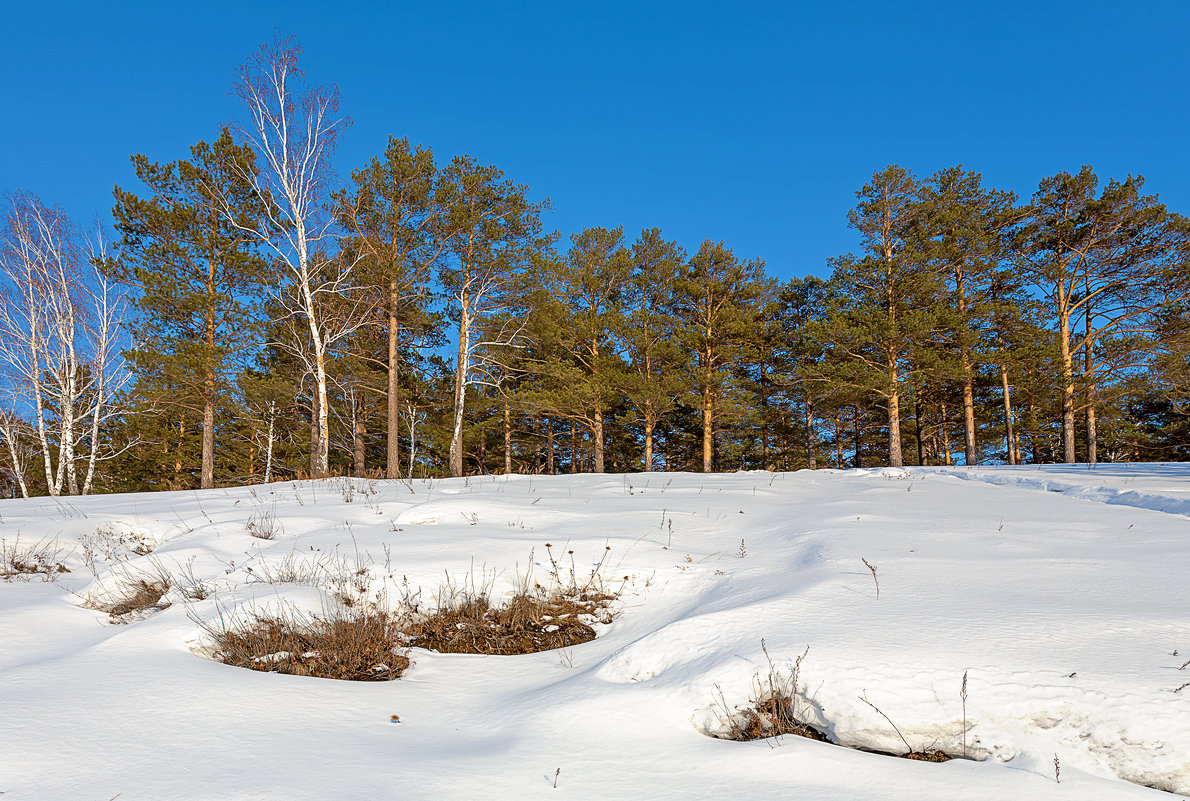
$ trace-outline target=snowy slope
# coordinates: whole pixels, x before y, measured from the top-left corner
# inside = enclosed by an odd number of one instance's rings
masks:
[[[0,536],[9,544],[56,543],[70,572],[54,582],[0,582],[0,785],[4,799],[138,799],[521,798],[1100,799],[1161,797],[1143,784],[1190,795],[1190,689],[1174,693],[1190,674],[1190,584],[1190,467],[1125,465],[1096,468],[924,468],[715,475],[515,476],[405,483],[338,480],[214,491],[0,502]],[[546,543],[563,571],[584,575],[608,553],[599,574],[620,593],[615,620],[594,641],[559,652],[506,657],[412,653],[414,665],[398,682],[358,683],[248,671],[204,659],[202,621],[285,602],[317,612],[331,604],[328,587],[268,582],[289,568],[367,565],[371,592],[391,598],[418,587],[430,606],[444,582],[493,581],[497,595],[509,591],[531,563],[539,578],[552,572]],[[745,702],[756,670],[767,669],[761,639],[780,664],[810,648],[801,669],[802,691],[819,708],[817,724],[844,747],[791,737],[746,743],[715,739],[717,686],[729,705]],[[82,604],[125,575],[162,568],[209,582],[215,594],[189,602],[174,588],[168,609],[123,625]],[[927,764],[855,750],[904,751],[898,734],[860,696],[889,716],[914,748],[962,749],[961,679],[968,675],[968,745],[985,760]],[[277,520],[276,540],[256,539],[245,528],[249,518]]]

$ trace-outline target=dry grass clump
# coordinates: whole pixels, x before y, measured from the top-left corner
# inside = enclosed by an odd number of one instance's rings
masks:
[[[957,758],[942,751],[913,751],[905,754],[893,755],[903,758],[913,760],[938,763],[947,761]]]
[[[720,723],[719,738],[740,741],[750,741],[790,734],[825,742],[829,741],[825,734],[807,723],[797,695],[802,661],[808,652],[808,648],[785,670],[777,668],[767,651],[767,647],[762,639],[762,647],[769,664],[768,674],[755,673],[752,694],[745,706],[729,708],[721,689],[717,685],[718,696],[714,702],[715,713]]]
[[[252,537],[267,540],[275,540],[283,531],[283,526],[276,515],[275,509],[267,509],[261,508],[251,514],[245,524],[245,529]]]
[[[172,583],[167,574],[160,573],[153,575],[120,577],[115,591],[106,595],[89,597],[87,603],[90,607],[106,613],[114,620],[131,616],[135,613],[148,613],[168,608],[170,603],[161,601],[171,588]]]
[[[21,546],[19,534],[10,545],[7,540],[0,539],[0,579],[32,578],[38,575],[48,582],[58,575],[69,572],[61,561],[61,549],[55,541],[42,540],[27,546]]]
[[[551,592],[538,587],[531,591],[521,591],[502,606],[494,606],[486,592],[457,594],[439,608],[406,628],[407,639],[412,645],[440,652],[503,655],[529,654],[567,647],[593,640],[596,634],[591,622],[611,622],[611,612],[608,607],[615,596],[591,589],[574,591],[572,595],[561,589]]]
[[[273,615],[254,615],[225,627],[206,626],[214,645],[214,658],[226,664],[262,671],[353,681],[387,681],[397,679],[411,664],[405,650],[398,645],[400,633],[392,615],[373,610],[307,616],[292,610]]]

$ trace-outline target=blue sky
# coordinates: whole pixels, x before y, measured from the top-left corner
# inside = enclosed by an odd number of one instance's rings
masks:
[[[341,143],[334,165],[343,177],[382,149],[390,133],[432,146],[441,160],[466,152],[554,200],[547,224],[565,234],[589,225],[657,227],[692,249],[704,238],[726,241],[740,256],[764,258],[773,275],[826,274],[826,259],[856,246],[844,218],[865,178],[889,163],[901,163],[923,176],[957,163],[983,173],[986,183],[1027,195],[1043,176],[1091,163],[1102,177],[1139,173],[1173,210],[1190,211],[1190,4],[1169,2],[885,3],[319,3],[290,1],[252,3],[15,3],[6,8],[0,53],[6,124],[0,126],[0,190],[29,189],[84,222],[109,218],[112,186],[136,187],[128,157],[138,151],[163,162],[184,156],[195,141],[212,138],[237,111],[229,92],[238,64],[277,28],[302,42],[310,79],[338,85],[353,126]]]

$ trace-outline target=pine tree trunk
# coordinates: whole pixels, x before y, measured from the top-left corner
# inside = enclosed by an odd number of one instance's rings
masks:
[[[704,389],[703,418],[702,463],[704,473],[712,473],[714,468],[713,443],[714,400],[712,390],[708,387]]]
[[[578,448],[577,427],[572,421],[570,427],[570,438],[571,442],[570,453],[570,465],[572,474],[576,474],[580,472],[580,457]]]
[[[398,315],[399,311],[398,306],[399,294],[396,280],[389,280],[389,296],[387,374],[387,415],[386,448],[386,478],[395,479],[400,477],[399,441],[400,435],[399,370],[399,342],[400,328]]]
[[[652,412],[651,403],[646,403],[644,419],[644,472],[653,472],[653,440],[654,422]]]
[[[510,405],[506,403],[504,406],[504,421],[503,430],[504,452],[504,470],[506,475],[512,474],[512,453]]]
[[[182,460],[181,456],[184,448],[185,424],[185,418],[179,418],[179,430],[173,470],[177,481],[182,469]]]
[[[534,452],[533,462],[531,472],[533,475],[542,474],[544,465],[542,452],[543,450],[543,439],[541,435],[543,421],[540,414],[536,416],[533,428]]]
[[[805,402],[806,447],[807,451],[807,460],[808,468],[812,470],[817,469],[815,431],[813,405],[811,400],[808,397]]]
[[[1062,376],[1062,418],[1063,458],[1065,463],[1076,463],[1075,442],[1075,426],[1074,413],[1075,390],[1073,375],[1073,360],[1070,345],[1070,324],[1069,311],[1066,307],[1065,290],[1063,286],[1059,291],[1059,341]]]
[[[555,457],[555,446],[554,435],[555,437],[553,418],[546,419],[547,430],[547,473],[553,476],[556,472]]]
[[[209,368],[204,381],[204,394],[200,488],[209,489],[214,487],[214,401],[215,384],[214,371]]]
[[[836,413],[833,418],[836,446],[836,466],[839,470],[845,468],[844,458],[843,431],[841,415]]]
[[[1011,395],[1006,366],[1001,363],[1000,370],[1002,397],[1005,420],[1007,459],[1010,465],[1019,465],[1019,459],[1014,432]]]
[[[861,440],[861,418],[859,406],[854,406],[854,454],[853,467],[858,468],[862,467],[861,450],[862,443]]]
[[[355,400],[353,416],[354,441],[353,446],[353,476],[362,478],[366,476],[366,445],[365,398],[362,390],[357,390]]]
[[[604,423],[602,411],[599,409],[595,409],[592,429],[593,437],[593,441],[592,445],[593,449],[594,473],[604,473]]]
[[[973,393],[973,383],[971,371],[971,366],[964,357],[964,366],[965,376],[963,384],[964,442],[965,462],[969,467],[978,463]]]
[[[952,466],[953,462],[951,444],[949,434],[949,423],[946,404],[942,403],[940,407],[941,411],[942,424],[941,431],[944,455],[944,464],[947,466]]]
[[[895,392],[888,399],[888,422],[889,432],[888,436],[889,452],[889,462],[891,467],[903,467],[903,461],[901,443],[900,418],[900,402],[899,393]],[[893,381],[897,381],[895,370],[893,374]]]
[[[1038,449],[1038,440],[1036,431],[1036,427],[1033,427],[1031,436],[1029,437],[1029,441],[1032,463],[1039,464],[1041,461],[1040,453]],[[1026,405],[1026,420],[1032,421],[1034,412],[1032,402]]]

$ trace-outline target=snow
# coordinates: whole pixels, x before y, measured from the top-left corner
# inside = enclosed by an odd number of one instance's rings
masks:
[[[782,473],[520,476],[400,482],[337,479],[207,491],[0,502],[0,536],[8,544],[52,543],[71,572],[47,581],[0,581],[0,787],[5,799],[133,799],[522,798],[953,799],[1157,798],[1157,788],[1190,795],[1190,690],[1173,692],[1190,678],[1190,591],[1190,465],[1102,465],[1069,467],[920,468]],[[396,682],[356,683],[252,671],[211,661],[202,622],[290,604],[313,613],[332,607],[333,577],[367,565],[366,592],[390,600],[420,587],[424,606],[452,586],[491,583],[496,596],[510,592],[529,568],[540,581],[555,568],[582,579],[605,557],[599,575],[620,594],[614,619],[590,642],[564,650],[520,656],[448,655],[413,649],[413,666]],[[761,640],[780,668],[807,649],[799,688],[835,745],[790,736],[741,744],[706,736],[722,729],[719,691],[729,707],[746,702],[756,671],[768,671]],[[119,624],[83,604],[129,577],[161,569],[207,583],[214,593],[200,601],[171,589],[166,609]],[[914,762],[859,750],[904,751],[899,736],[860,696],[889,716],[913,747],[962,751],[961,681],[968,674],[968,748],[983,761]],[[276,539],[250,537],[245,523],[260,514],[276,517]]]

